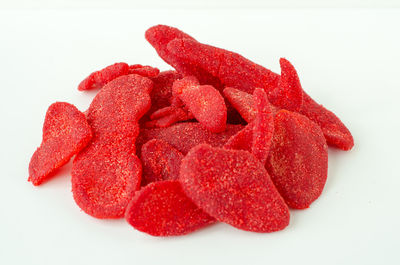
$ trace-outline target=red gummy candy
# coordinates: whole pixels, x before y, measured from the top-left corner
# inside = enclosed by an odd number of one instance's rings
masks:
[[[186,122],[184,123],[179,123],[166,128],[142,129],[136,143],[137,149],[138,151],[143,144],[152,139],[159,139],[168,143],[184,154],[185,154],[193,147],[202,143],[206,143],[216,147],[222,147],[228,140],[231,136],[235,134],[244,127],[241,125],[232,125],[228,124],[226,130],[220,133],[212,133],[206,129],[199,123]]]
[[[273,104],[283,104],[282,108],[286,107],[294,110],[298,110],[298,106],[301,106],[300,113],[306,116],[318,124],[322,129],[328,144],[339,148],[343,150],[350,150],[354,144],[352,135],[342,122],[331,112],[321,106],[314,101],[304,92],[302,96],[302,106],[298,104],[300,100],[298,93],[300,86],[297,75],[293,67],[285,59],[281,60],[282,74],[283,72],[282,82],[279,75],[259,65],[254,63],[238,54],[211,46],[203,44],[191,39],[176,38],[167,42],[167,47],[162,47],[172,60],[181,64],[189,65],[193,68],[197,67],[219,79],[225,86],[234,87],[251,94],[256,87],[263,88],[267,93],[271,93],[271,99]],[[287,95],[292,97],[292,102],[287,102],[284,97]],[[198,77],[194,72],[190,74]]]
[[[218,148],[214,148],[208,145],[203,144],[195,147],[191,150],[182,161],[179,180],[186,195],[200,208],[205,212],[219,221],[227,223],[237,228],[249,231],[260,232],[271,232],[281,230],[289,224],[290,217],[288,208],[284,201],[276,189],[263,165],[252,155],[246,151],[229,150]]]
[[[300,209],[307,208],[315,200],[320,196],[326,181],[327,176],[328,158],[326,141],[320,128],[306,117],[300,114],[284,110],[280,110],[275,117],[275,131],[268,159],[266,165],[267,170],[270,174],[272,180],[289,207]]]
[[[251,123],[247,125],[241,130],[231,137],[229,139],[223,147],[226,149],[240,150],[244,150],[250,152],[252,152],[253,142],[253,123]]]
[[[39,185],[51,176],[54,171],[64,165],[70,160],[72,156],[80,152],[88,143],[92,137],[91,129],[84,114],[71,104],[63,102],[58,102],[51,105],[47,111],[43,127],[43,136],[41,145],[35,152],[30,160],[29,169],[29,177],[28,181],[31,181],[33,185]]]
[[[298,112],[301,109],[303,100],[303,91],[300,82],[299,78],[295,69],[291,63],[284,58],[280,59],[281,72],[278,87],[267,95],[270,102],[276,106],[279,106],[280,108]]]
[[[213,87],[209,85],[196,85],[193,78],[190,77],[177,81],[179,86],[178,88],[173,87],[173,93],[176,93],[182,101],[188,108],[195,118],[206,128],[212,132],[217,133],[224,131],[226,127],[227,113],[227,109],[223,98],[219,92]]]
[[[252,151],[253,155],[260,160],[260,162],[264,165],[267,158],[274,130],[274,117],[265,91],[259,88],[255,88],[253,95],[254,101],[254,106],[256,110],[256,115],[253,122],[253,128]]]
[[[123,216],[127,205],[136,190],[140,187],[141,177],[141,162],[135,155],[135,141],[139,131],[138,121],[150,107],[150,93],[153,85],[151,79],[133,74],[120,77],[110,82],[96,95],[89,108],[87,116],[94,133],[93,141],[74,159],[72,171],[72,189],[75,201],[82,210],[91,215],[98,218],[118,218]]]
[[[94,72],[91,74],[79,84],[78,89],[78,90],[82,91],[87,90],[99,88],[102,88],[104,85],[118,77],[121,76],[129,74],[129,65],[125,63],[115,63],[115,64],[108,66],[105,68],[101,70]]]
[[[151,93],[151,103],[152,105],[149,113],[152,113],[157,110],[170,106],[171,102],[172,94],[172,89],[173,83],[182,76],[175,71],[163,71],[157,76],[152,79],[154,85],[153,89]]]
[[[137,192],[128,206],[125,214],[125,218],[129,224],[138,230],[154,236],[175,236],[187,234],[211,224],[215,222],[215,219],[206,214],[193,203],[184,193],[178,181],[160,181],[148,185]]]
[[[145,185],[152,182],[166,180],[175,180],[179,178],[179,172],[181,160],[183,159],[184,155],[172,146],[164,141],[156,139],[153,139],[144,144],[141,149],[141,156],[143,171],[142,180],[142,184]]]
[[[139,64],[137,64],[129,66],[129,74],[137,74],[146,77],[155,77],[160,73],[159,69],[151,66],[143,66]]]
[[[354,141],[352,136],[350,132],[337,116],[333,113],[314,101],[308,94],[304,93],[303,98],[303,105],[299,113],[304,115],[317,124],[321,128],[325,138],[328,145],[337,147],[342,150],[350,150],[354,145]]]
[[[192,75],[197,77],[201,84],[205,84],[212,85],[220,90],[223,87],[219,79],[215,77],[200,67],[183,62],[170,52],[167,48],[167,44],[171,41],[177,38],[180,39],[189,39],[195,41],[192,37],[176,28],[163,25],[158,25],[150,28],[146,31],[145,35],[146,39],[155,49],[160,57],[167,63],[176,69],[180,73],[185,76],[190,76]]]
[[[256,114],[256,110],[254,109],[254,105],[253,96],[250,94],[240,90],[234,88],[228,87],[226,87],[223,91],[224,96],[227,98],[230,103],[239,113],[244,120],[249,123],[254,120],[254,118]]]

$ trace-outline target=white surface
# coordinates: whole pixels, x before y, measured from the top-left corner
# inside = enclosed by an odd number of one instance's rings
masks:
[[[400,10],[281,10],[210,10],[204,11],[138,10],[123,11],[87,10],[0,11],[0,52],[1,118],[0,255],[0,264],[251,264],[399,264],[398,250],[399,226],[399,152],[400,42],[399,36]],[[95,93],[79,93],[76,88],[78,83],[92,71],[118,61],[155,65],[163,69],[168,69],[144,38],[144,32],[148,27],[160,23],[174,25],[191,34],[201,41],[236,51],[271,69],[279,72],[279,56],[287,57],[297,68],[304,88],[317,100],[335,112],[352,131],[356,144],[351,152],[330,150],[328,180],[323,194],[308,210],[292,212],[290,226],[283,231],[271,234],[258,234],[240,231],[221,223],[184,237],[166,238],[154,238],[134,230],[122,220],[112,221],[94,219],[80,211],[73,201],[68,166],[57,177],[40,187],[33,187],[27,180],[29,158],[41,141],[41,129],[46,109],[54,101],[69,101],[84,111]]]

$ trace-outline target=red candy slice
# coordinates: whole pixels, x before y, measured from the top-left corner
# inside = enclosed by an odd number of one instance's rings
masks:
[[[281,57],[280,62],[281,70],[281,74],[277,88],[269,93],[268,98],[273,105],[281,107],[280,108],[298,112],[302,108],[303,95],[303,91],[300,82],[299,78],[295,69],[291,63],[287,60]]]
[[[203,144],[192,149],[182,161],[179,181],[181,182],[182,187],[186,194],[194,203],[211,216],[215,218],[219,221],[227,223],[237,228],[249,231],[260,232],[271,232],[281,230],[289,224],[289,211],[284,201],[276,189],[263,165],[252,155],[245,151],[228,150],[219,148],[214,148],[208,145]]]
[[[196,85],[192,78],[188,77],[178,81],[180,87],[174,88],[173,86],[173,93],[176,93],[182,101],[188,108],[195,118],[206,128],[212,132],[217,133],[224,131],[226,127],[227,113],[227,109],[223,98],[219,92],[213,87],[209,85]]]
[[[39,185],[51,176],[54,171],[67,163],[71,158],[74,155],[81,151],[88,143],[92,137],[91,129],[88,123],[87,123],[85,115],[74,106],[68,103],[62,102],[53,103],[48,109],[43,127],[43,138],[40,147],[36,150],[31,159],[29,166],[29,181],[31,181],[33,185]]]
[[[299,113],[304,115],[317,124],[321,128],[325,138],[328,145],[336,147],[342,150],[350,150],[354,145],[354,141],[352,136],[350,132],[346,127],[335,114],[325,108],[321,105],[315,102],[308,94],[304,93],[303,100],[303,105]]]
[[[184,154],[185,154],[193,147],[202,143],[206,143],[216,147],[222,147],[228,140],[231,136],[235,134],[244,127],[241,125],[227,125],[226,131],[215,134],[206,129],[200,123],[194,123],[188,122],[186,123],[181,123],[165,128],[142,129],[136,143],[138,149],[139,151],[143,144],[152,139],[159,139],[168,143]]]
[[[164,141],[156,139],[153,139],[144,144],[141,149],[141,157],[143,169],[142,184],[145,185],[152,182],[164,180],[175,180],[179,178],[180,163],[183,158],[183,154],[176,149],[172,146]]]
[[[230,138],[229,139],[223,147],[226,149],[239,150],[244,150],[250,152],[252,152],[253,142],[253,123],[250,123],[237,133]]]
[[[115,64],[108,66],[105,68],[101,70],[94,72],[91,74],[79,84],[78,89],[79,90],[81,91],[88,90],[92,89],[101,88],[106,84],[112,80],[120,76],[129,74],[129,65],[125,63],[115,63]]]
[[[224,97],[225,96],[230,103],[239,113],[247,123],[249,123],[254,120],[255,114],[256,116],[256,111],[254,108],[254,103],[253,96],[250,94],[234,88],[228,87],[223,90]]]
[[[274,130],[274,117],[268,100],[267,95],[263,89],[256,88],[253,94],[254,102],[254,106],[256,110],[256,114],[255,118],[253,122],[253,127],[252,152],[255,156],[255,157],[259,159],[262,164],[265,164],[268,154]]]
[[[326,141],[320,128],[306,117],[297,113],[281,110],[275,117],[275,131],[266,167],[276,187],[289,206],[293,208],[300,209],[307,208],[315,200],[320,196],[326,181],[327,176],[328,158]]]
[[[136,190],[140,187],[141,177],[141,162],[135,155],[135,141],[139,130],[138,121],[150,107],[150,93],[153,85],[150,79],[136,75],[125,75],[110,82],[97,94],[90,106],[87,115],[89,123],[92,127],[94,135],[93,141],[75,158],[72,170],[72,191],[76,202],[83,211],[97,218],[118,218],[123,216],[127,205]]]
[[[127,208],[125,216],[128,223],[138,230],[154,236],[175,236],[187,234],[211,224],[215,222],[215,219],[206,214],[187,198],[182,189],[179,181],[160,181],[148,185],[137,192]]]

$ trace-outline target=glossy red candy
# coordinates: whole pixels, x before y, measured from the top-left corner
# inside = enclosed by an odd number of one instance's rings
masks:
[[[263,165],[252,155],[249,152],[216,148],[203,144],[195,147],[188,153],[182,161],[179,180],[187,196],[200,208],[219,221],[227,223],[237,228],[249,231],[258,232],[270,232],[282,230],[289,224],[289,211],[284,201],[276,189]]]
[[[43,127],[43,136],[41,145],[35,152],[30,160],[29,169],[29,180],[34,185],[39,185],[52,176],[55,170],[66,164],[70,160],[72,156],[80,152],[88,143],[92,137],[91,129],[86,120],[86,116],[74,106],[68,103],[62,102],[58,102],[51,105],[47,111]]]
[[[276,187],[289,206],[293,208],[300,209],[307,208],[315,200],[320,196],[326,181],[328,164],[328,157],[326,141],[320,128],[306,117],[300,114],[284,110],[280,110],[275,117],[275,131],[266,167]]]
[[[178,181],[160,181],[151,183],[137,192],[127,208],[125,218],[129,224],[138,230],[154,236],[177,236],[187,234],[211,224],[215,222],[215,219],[206,214],[193,203],[184,193]]]
[[[150,109],[150,94],[153,84],[148,78],[133,74],[120,77],[108,83],[96,96],[89,107],[87,118],[93,130],[94,136],[92,142],[80,153],[75,158],[72,170],[72,189],[75,201],[83,211],[97,218],[118,218],[123,216],[127,205],[136,190],[140,187],[141,177],[141,162],[135,155],[135,142],[139,131],[138,120]]]
[[[166,180],[175,180],[179,178],[180,163],[183,158],[183,154],[175,148],[163,140],[153,139],[144,144],[141,149],[141,158],[143,169],[142,182],[142,186],[152,182]]]
[[[101,70],[94,72],[91,74],[79,84],[78,89],[78,90],[82,91],[87,90],[101,88],[106,84],[112,80],[120,76],[129,74],[129,65],[125,63],[115,63],[115,64],[108,66],[105,68]]]

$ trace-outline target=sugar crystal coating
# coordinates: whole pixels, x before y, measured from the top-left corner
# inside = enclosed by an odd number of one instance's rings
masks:
[[[173,93],[177,94],[182,101],[188,108],[195,118],[206,128],[212,132],[217,133],[224,131],[226,127],[227,113],[227,109],[223,97],[213,86],[207,85],[198,85],[197,80],[193,80],[193,78],[187,77],[183,79],[176,81],[179,84],[173,86]]]
[[[275,131],[266,167],[277,189],[290,207],[300,209],[307,208],[312,202],[318,198],[321,194],[327,178],[328,158],[326,141],[320,128],[306,117],[300,114],[284,110],[281,110],[275,117]]]
[[[187,234],[211,224],[215,222],[215,219],[206,214],[193,203],[184,193],[178,181],[160,181],[151,183],[137,192],[128,206],[125,214],[125,218],[129,224],[138,230],[154,236],[177,236]]]
[[[223,90],[224,97],[225,96],[232,106],[236,109],[246,122],[251,123],[249,122],[253,121],[256,114],[256,110],[254,109],[254,105],[253,96],[250,94],[235,88],[227,87]]]
[[[175,148],[163,140],[153,139],[144,144],[141,149],[141,159],[143,168],[142,183],[144,185],[152,182],[166,180],[175,180],[179,178],[179,172],[181,160],[183,159],[184,155]]]
[[[133,74],[120,77],[110,82],[96,95],[89,108],[87,116],[94,133],[93,141],[80,153],[75,158],[72,170],[72,189],[75,200],[79,207],[87,213],[97,218],[119,218],[123,216],[127,205],[136,190],[140,187],[141,177],[141,164],[135,153],[135,143],[139,130],[138,120],[150,109],[150,94],[153,84],[149,78]]]
[[[147,66],[143,66],[139,64],[134,64],[136,65],[130,65],[129,68],[129,74],[137,74],[146,77],[155,77],[160,73],[159,69],[151,66],[145,65]]]
[[[206,129],[199,123],[187,122],[183,123],[179,123],[166,128],[142,129],[136,143],[136,145],[139,151],[143,144],[152,139],[159,139],[168,143],[184,154],[185,154],[193,147],[202,143],[206,143],[216,147],[222,147],[227,142],[230,137],[239,131],[245,126],[241,125],[232,125],[228,124],[226,130],[220,133],[212,133]]]
[[[192,148],[182,161],[179,180],[186,195],[200,208],[219,221],[227,223],[237,228],[249,231],[258,232],[272,232],[281,230],[287,226],[290,218],[288,208],[284,201],[277,191],[264,167],[253,155],[246,151],[229,150],[218,148],[214,148],[206,144],[202,144]]]
[[[270,104],[268,100],[267,95],[264,90],[257,88],[253,92],[254,107],[256,110],[256,115],[253,122],[253,132],[252,147],[251,151],[254,156],[259,159],[262,164],[265,164],[268,154],[273,135],[274,129],[274,118]]]
[[[52,176],[55,170],[66,164],[70,160],[72,156],[80,152],[89,142],[92,137],[92,132],[84,114],[71,104],[63,102],[56,102],[49,107],[47,111],[43,127],[43,133],[42,142],[40,146],[34,153],[30,161],[29,168],[29,180],[34,185],[39,185]]]

